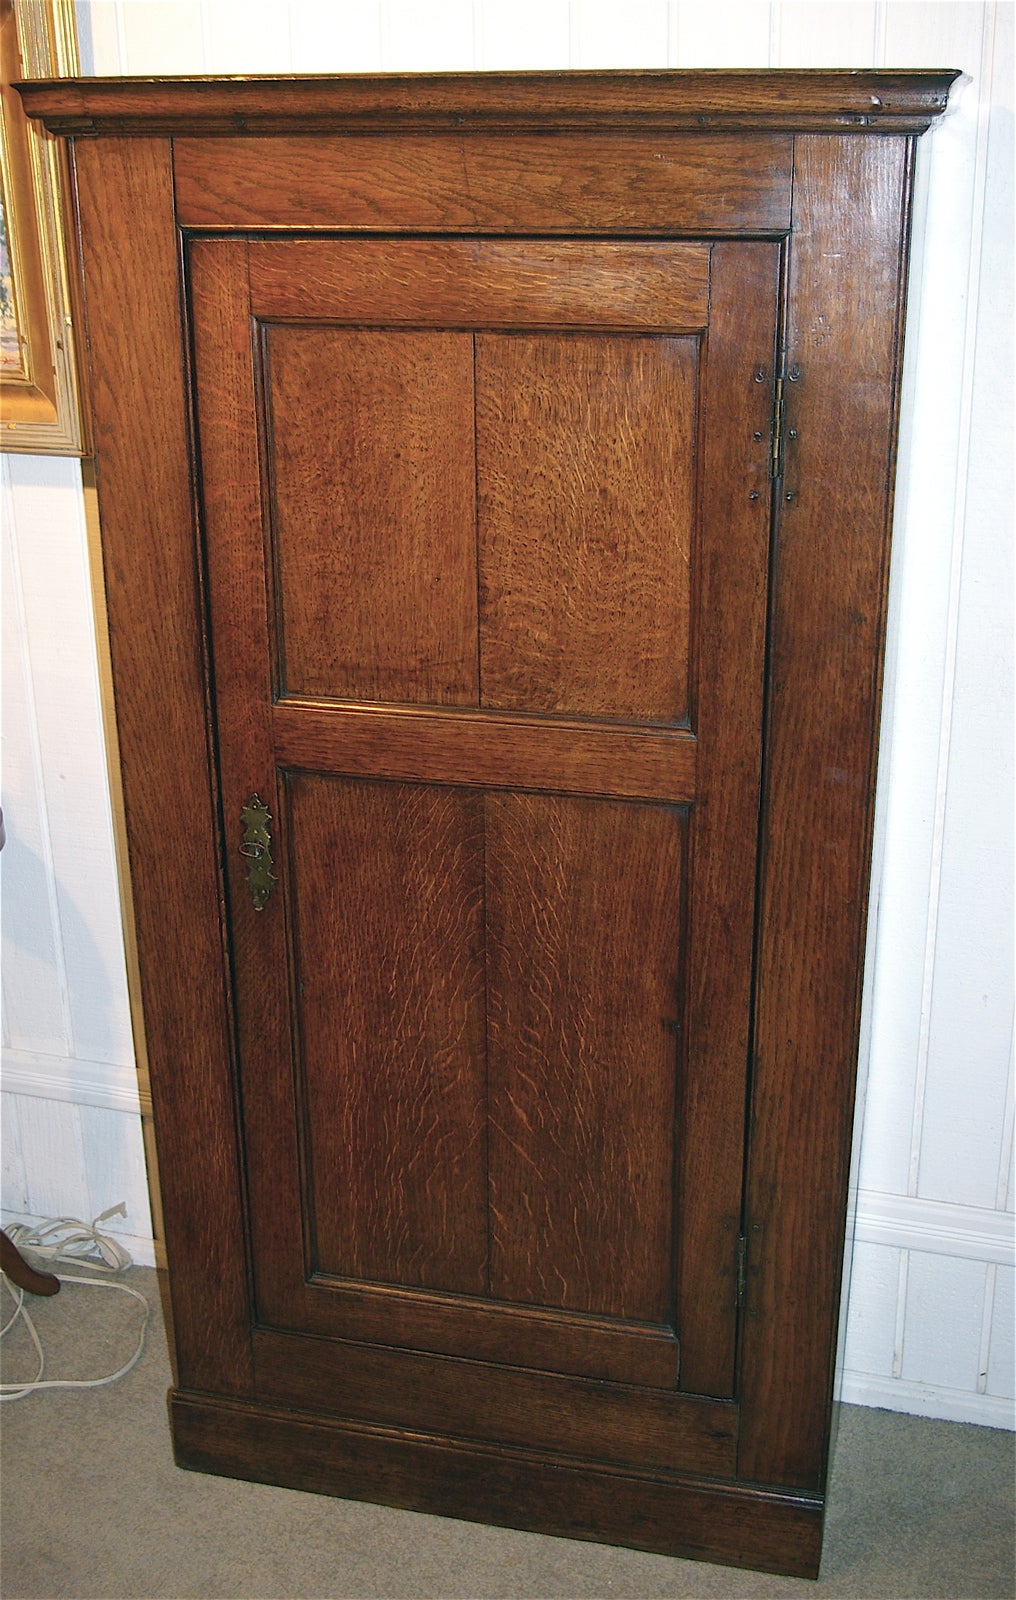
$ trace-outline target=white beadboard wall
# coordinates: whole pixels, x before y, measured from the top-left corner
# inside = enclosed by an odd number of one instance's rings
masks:
[[[1012,472],[1013,5],[964,0],[821,3],[799,0],[290,0],[93,0],[78,6],[83,71],[139,74],[599,67],[954,66],[964,70],[948,118],[920,143],[881,762],[862,1058],[866,1092],[857,1166],[854,1242],[841,1356],[843,1397],[848,1401],[1007,1427],[1013,1426],[1013,676]],[[117,902],[80,473],[75,463],[16,457],[4,460],[4,801],[10,840],[4,854],[4,1206],[8,1215],[95,1214],[123,1198],[129,1214],[116,1222],[141,1260],[153,1259]]]

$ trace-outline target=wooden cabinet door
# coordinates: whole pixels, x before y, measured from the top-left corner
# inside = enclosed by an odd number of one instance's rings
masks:
[[[733,1407],[735,1394],[736,1276],[750,1038],[779,245],[765,242],[283,238],[196,240],[188,251],[200,481],[210,611],[214,730],[219,764],[259,1388],[264,1397],[418,1429],[732,1473]],[[259,907],[248,880],[268,863],[244,837],[241,812],[255,794],[270,813],[272,895]]]

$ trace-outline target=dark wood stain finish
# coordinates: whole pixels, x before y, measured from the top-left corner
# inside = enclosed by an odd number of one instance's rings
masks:
[[[31,83],[27,111],[74,138],[116,705],[180,1370],[171,1405],[177,1459],[186,1467],[806,1576],[818,1570],[857,1031],[914,136],[945,108],[950,73],[721,73]],[[269,809],[275,888],[261,911],[250,900],[239,813],[255,793]],[[775,383],[785,375],[785,461],[773,438]]]

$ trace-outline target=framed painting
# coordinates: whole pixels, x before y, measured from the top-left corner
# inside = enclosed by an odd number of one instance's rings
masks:
[[[75,335],[75,274],[69,269],[68,252],[73,237],[66,225],[67,166],[64,146],[27,122],[12,83],[20,78],[70,76],[78,70],[73,0],[0,0],[0,53],[2,57],[2,121],[0,125],[0,444],[5,451],[87,455],[88,445],[79,397],[80,371]]]

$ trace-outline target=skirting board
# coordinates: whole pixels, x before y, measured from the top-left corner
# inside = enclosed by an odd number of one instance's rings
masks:
[[[847,1370],[842,1373],[838,1399],[847,1404],[1011,1431],[1016,1430],[1016,1404],[1013,1400],[859,1372]]]

